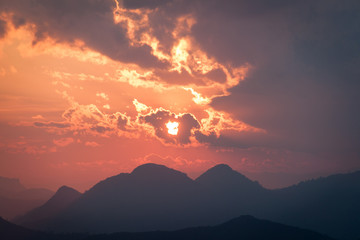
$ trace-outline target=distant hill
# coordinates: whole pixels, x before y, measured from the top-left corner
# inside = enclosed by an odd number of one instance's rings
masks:
[[[18,179],[14,179],[2,177],[0,177],[0,216],[7,219],[11,219],[19,215],[21,215],[29,211],[34,208],[39,206],[46,202],[54,193],[53,191],[47,189],[41,188],[34,188],[28,189],[23,186]]]
[[[79,199],[82,194],[76,190],[72,188],[65,186],[61,186],[57,191],[54,196],[53,196],[43,205],[39,207],[34,209],[22,216],[17,217],[14,222],[20,225],[28,227],[35,227],[48,219],[53,217],[68,207],[72,203],[76,200]]]
[[[346,174],[338,174],[327,177],[320,178],[303,182],[287,188],[271,191],[271,195],[268,197],[267,208],[268,212],[262,216],[260,214],[257,216],[269,218],[275,221],[311,229],[328,234],[337,238],[348,239],[357,239],[360,235],[360,171]]]
[[[264,188],[256,182],[250,180],[243,175],[233,170],[228,165],[219,165],[212,168],[195,180],[190,179],[185,174],[161,165],[151,164],[146,164],[136,168],[132,173],[123,173],[101,181],[68,206],[64,210],[40,223],[31,223],[38,229],[60,232],[81,232],[104,233],[131,231],[175,230],[189,227],[215,225],[241,215],[252,215],[256,217],[320,232],[341,239],[357,239],[360,233],[360,172],[336,175],[305,182],[284,189],[270,190]]]
[[[237,190],[238,191],[260,191],[265,189],[257,182],[252,181],[243,175],[236,171],[235,171],[225,164],[220,164],[208,170],[197,178],[195,181],[211,189],[218,191],[222,191],[224,192]]]
[[[197,216],[201,216],[199,210],[201,205],[200,198],[198,196],[201,190],[196,183],[185,174],[161,165],[151,164],[146,164],[135,168],[131,174],[124,173],[111,177],[100,182],[86,192],[75,202],[55,218],[49,220],[46,224],[39,226],[39,229],[59,231],[107,232],[124,231],[146,231],[160,229],[172,230],[196,225],[200,223]]]
[[[83,234],[56,234],[30,230],[10,223],[0,218],[0,239],[13,240],[116,240],[153,240],[184,240],[182,239],[191,240],[233,240],[237,239],[248,240],[261,240],[266,239],[270,240],[274,239],[279,240],[331,240],[333,239],[315,232],[272,222],[264,220],[259,220],[250,216],[242,216],[216,226],[189,228],[176,231],[161,231],[134,233],[122,233],[91,235]]]
[[[267,196],[268,190],[264,188],[257,182],[249,179],[243,175],[224,164],[219,164],[212,168],[211,168],[197,178],[195,182],[205,189],[206,196],[203,196],[202,202],[212,211],[205,211],[206,218],[203,220],[207,224],[216,224],[221,221],[225,221],[240,215],[247,214],[252,214],[262,210],[262,200]]]
[[[8,196],[25,190],[27,189],[20,183],[19,179],[11,178],[0,177],[0,195],[4,196]]]
[[[80,238],[72,237],[71,235],[64,237],[61,235],[52,234],[48,233],[41,232],[28,229],[22,227],[11,223],[5,220],[0,217],[0,239],[9,240],[81,240]]]

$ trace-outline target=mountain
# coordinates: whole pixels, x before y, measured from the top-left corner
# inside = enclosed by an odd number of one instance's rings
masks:
[[[225,164],[220,164],[211,168],[197,178],[195,181],[209,187],[214,188],[223,188],[237,190],[235,189],[242,190],[248,190],[263,189],[261,185],[257,181],[252,181],[240,173],[234,170],[229,166]]]
[[[39,206],[46,202],[54,193],[53,191],[47,189],[41,188],[34,188],[28,189],[23,186],[18,179],[14,179],[2,177],[0,177],[0,216],[5,217],[3,218],[11,219],[19,215],[21,215],[29,211],[34,208]]]
[[[161,165],[151,164],[146,164],[138,167],[130,173],[122,173],[104,180],[98,183],[63,210],[51,217],[46,218],[43,222],[34,224],[34,228],[59,232],[80,232],[103,233],[134,231],[174,230],[191,227],[215,225],[241,215],[252,215],[259,218],[312,230],[341,239],[357,239],[360,235],[360,177],[360,172],[336,175],[308,181],[286,188],[274,190],[268,190],[225,165],[219,165],[212,168],[195,180],[190,179],[185,174]]]
[[[138,167],[130,173],[124,173],[111,177],[100,182],[86,192],[76,201],[54,218],[48,220],[46,224],[42,224],[37,227],[40,229],[58,231],[106,232],[123,231],[145,231],[161,229],[168,230],[183,228],[200,224],[199,218],[202,217],[200,197],[201,189],[196,182],[191,179],[185,174],[161,165],[151,164],[146,164]]]
[[[134,233],[123,232],[121,233],[91,235],[83,234],[56,234],[30,230],[8,222],[0,217],[0,239],[13,240],[113,240],[117,239],[126,240],[166,240],[170,239],[175,240],[185,239],[190,240],[216,240],[220,239],[225,240],[233,240],[237,239],[250,240],[260,240],[267,239],[286,240],[290,239],[295,240],[331,240],[333,239],[315,232],[264,220],[260,220],[250,216],[241,216],[219,225],[214,226],[190,228],[174,231],[161,231]]]
[[[11,223],[7,221],[0,217],[0,237],[1,239],[12,240],[16,240],[35,239],[46,239],[40,235],[42,235],[35,231],[24,228]]]
[[[18,217],[14,220],[17,224],[28,227],[35,227],[40,224],[47,219],[51,218],[55,216],[63,210],[65,209],[72,203],[76,200],[79,199],[82,194],[76,190],[72,188],[65,186],[61,186],[57,191],[54,196],[53,196],[43,205],[30,211],[23,216]]]
[[[218,215],[208,216],[208,219],[224,219],[224,216],[229,218],[233,214],[248,214],[282,223],[313,230],[327,234],[340,239],[354,239],[360,237],[360,171],[344,174],[339,174],[306,181],[283,189],[269,190],[263,188],[255,182],[248,179],[244,176],[225,165],[218,165],[201,175],[196,181],[201,184],[211,188],[211,200],[217,202],[212,207],[211,214],[216,214]]]
[[[269,191],[264,188],[257,182],[249,179],[240,173],[234,170],[229,166],[225,164],[220,164],[211,168],[201,175],[195,180],[199,185],[206,189],[207,196],[204,197],[204,204],[206,203],[211,211],[207,211],[206,224],[215,224],[243,214],[253,214],[262,210],[262,201]]]
[[[0,195],[3,196],[7,196],[26,190],[26,188],[20,183],[19,179],[9,178],[1,177],[0,175]]]
[[[190,228],[176,231],[160,231],[152,232],[130,233],[117,233],[106,235],[96,235],[90,236],[85,240],[112,240],[116,239],[129,240],[166,240],[170,239],[175,240],[204,240],[202,239],[211,240],[235,240],[239,239],[246,240],[261,240],[265,239],[272,240],[290,240],[288,239],[297,240],[331,240],[332,238],[328,237],[312,231],[296,228],[264,220],[259,220],[250,216],[242,216],[222,224],[214,226]]]
[[[322,232],[337,238],[346,239],[357,239],[360,235],[360,222],[360,171],[344,174],[338,174],[327,177],[306,181],[290,187],[272,191],[272,195],[268,199],[268,205],[267,209],[272,211],[267,212],[263,217],[276,221]]]
[[[7,221],[0,217],[0,239],[7,240],[81,240],[85,239],[88,235],[84,234],[56,234],[37,231],[31,230],[14,224]]]

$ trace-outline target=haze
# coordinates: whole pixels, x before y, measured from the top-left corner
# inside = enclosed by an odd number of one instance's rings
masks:
[[[137,166],[149,162],[166,165],[195,177],[211,167],[223,163],[270,188],[283,187],[310,178],[360,169],[359,62],[360,58],[359,1],[235,1],[201,0],[97,1],[50,1],[2,0],[0,7],[0,176],[20,179],[28,187],[46,187],[54,190],[63,185],[69,185],[83,191],[102,179],[124,172],[129,172]]]

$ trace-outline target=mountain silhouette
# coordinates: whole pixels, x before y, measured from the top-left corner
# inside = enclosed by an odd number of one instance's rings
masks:
[[[256,188],[263,189],[261,185],[256,181],[252,181],[240,173],[234,170],[229,166],[225,164],[220,164],[211,168],[197,178],[196,181],[204,185],[208,186],[212,188],[216,188],[218,187],[223,188],[223,187],[235,189],[248,190],[246,189],[255,190]]]
[[[264,217],[276,221],[322,232],[337,238],[346,239],[354,239],[360,236],[360,232],[359,228],[360,224],[360,171],[346,174],[338,174],[327,177],[320,178],[303,182],[287,188],[271,191],[272,195],[268,197],[268,205],[266,209],[271,211],[259,217]]]
[[[117,239],[126,240],[174,240],[181,240],[185,239],[190,240],[233,240],[237,239],[248,240],[261,240],[265,239],[272,240],[286,240],[290,239],[295,240],[333,240],[333,239],[315,232],[268,221],[264,220],[260,220],[250,216],[242,216],[219,225],[214,226],[190,228],[174,231],[160,231],[133,233],[124,232],[109,234],[99,234],[95,235],[81,234],[58,234],[41,232],[27,229],[8,222],[0,217],[0,239],[13,240],[113,240]]]
[[[35,231],[24,228],[20,226],[18,226],[7,221],[0,217],[0,237],[1,239],[12,240],[16,240],[35,239],[46,239],[40,235],[42,235],[42,234]]]
[[[171,230],[188,227],[200,224],[199,217],[202,216],[200,210],[201,204],[199,194],[201,190],[196,183],[185,174],[161,165],[151,164],[145,164],[136,168],[130,173],[124,173],[111,177],[100,182],[86,192],[76,201],[65,210],[55,217],[38,226],[39,229],[58,231],[106,232],[125,231],[145,231],[162,229],[167,230]]]
[[[41,188],[32,188],[28,189],[22,185],[18,179],[14,179],[2,177],[0,177],[0,216],[5,217],[3,218],[11,219],[19,215],[21,215],[29,211],[34,208],[39,206],[46,202],[54,193],[53,191],[47,189]]]
[[[234,170],[229,166],[225,164],[219,164],[208,170],[197,178],[195,181],[200,185],[206,189],[207,196],[204,197],[204,202],[211,211],[207,211],[206,224],[215,224],[243,214],[247,214],[256,213],[257,211],[261,211],[263,197],[267,194],[267,190],[262,187],[258,182],[249,179],[240,173]]]
[[[81,193],[74,189],[66,186],[61,186],[57,191],[45,204],[39,207],[34,209],[27,213],[23,216],[18,217],[13,221],[20,225],[28,227],[35,227],[41,223],[41,222],[54,216],[63,210],[80,197]]]
[[[86,234],[57,234],[38,231],[33,230],[29,229],[23,227],[9,222],[0,217],[0,239],[5,240],[82,240],[86,239],[88,235]]]
[[[26,188],[20,183],[19,179],[2,177],[0,175],[0,195],[5,196],[9,196],[22,191],[26,190]]]
[[[256,182],[250,180],[243,175],[233,170],[227,165],[218,165],[210,169],[194,181],[185,174],[162,165],[146,164],[136,168],[130,173],[123,173],[106,179],[98,183],[63,210],[40,223],[32,225],[37,229],[59,232],[88,232],[92,233],[133,232],[161,230],[174,230],[191,227],[216,225],[241,215],[252,215],[259,218],[312,230],[341,239],[356,239],[360,234],[360,176],[360,172],[345,174],[340,174],[308,181],[284,189],[270,190],[266,189]]]

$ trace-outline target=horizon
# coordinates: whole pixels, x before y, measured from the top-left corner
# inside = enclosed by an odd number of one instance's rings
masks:
[[[354,170],[352,171],[335,173],[327,175],[315,175],[312,177],[302,178],[291,183],[284,185],[278,185],[269,183],[265,184],[257,179],[250,176],[253,174],[252,176],[257,176],[257,174],[265,174],[263,173],[244,173],[232,168],[229,165],[222,163],[217,164],[207,169],[203,172],[198,173],[195,175],[190,175],[177,169],[171,168],[165,165],[149,162],[137,166],[129,172],[120,172],[114,175],[108,176],[102,179],[100,179],[82,188],[79,188],[70,184],[71,185],[60,185],[54,188],[48,188],[47,189],[51,190],[55,192],[64,186],[72,188],[82,193],[83,193],[89,190],[93,187],[98,183],[109,178],[119,175],[123,173],[131,174],[138,167],[150,164],[161,166],[165,166],[166,168],[181,172],[185,174],[189,178],[194,181],[209,170],[220,165],[225,165],[229,167],[234,171],[244,176],[250,180],[258,182],[263,188],[271,190],[286,188],[292,186],[294,186],[300,183],[318,179],[325,178],[336,175],[349,174],[359,172],[360,170]],[[28,189],[36,188],[47,188],[45,187],[40,185],[38,186],[29,186],[23,183],[20,178],[11,178],[0,176],[0,178],[4,178],[18,181],[23,186]],[[270,181],[277,181],[276,177],[272,176],[266,178],[266,180]],[[273,173],[266,173],[271,175],[275,174]],[[280,173],[275,173],[277,175]]]

